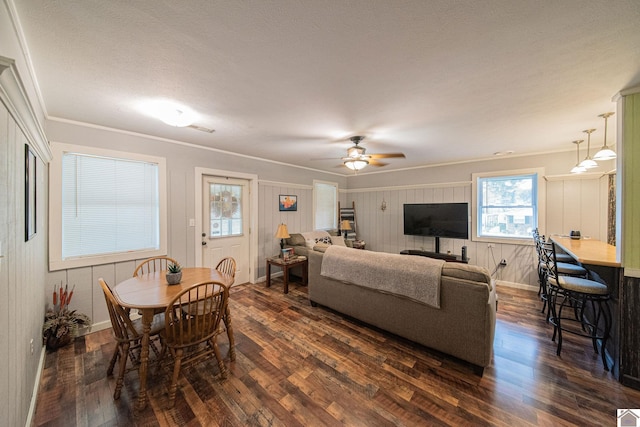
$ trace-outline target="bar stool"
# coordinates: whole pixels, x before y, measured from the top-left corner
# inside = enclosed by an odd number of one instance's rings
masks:
[[[557,261],[563,263],[577,264],[578,262],[577,260],[570,255],[566,253],[560,252],[561,253],[557,253]],[[546,242],[545,236],[544,235],[540,235],[538,230],[537,228],[532,231],[534,241],[542,240],[540,241],[545,242]]]
[[[548,287],[547,280],[548,272],[553,260],[549,259],[551,252],[551,243],[545,241],[545,237],[539,235],[535,241],[536,249],[538,257],[538,265],[539,289],[538,294],[543,302],[542,313],[547,309],[547,321],[550,313],[548,303]],[[573,276],[577,277],[588,278],[588,271],[583,267],[574,263],[555,261],[555,266],[558,274],[564,276]]]
[[[557,347],[557,355],[560,356],[562,348],[563,331],[577,335],[591,338],[594,351],[598,354],[597,341],[601,340],[601,355],[605,371],[609,370],[605,352],[606,344],[609,337],[612,317],[609,305],[610,294],[606,285],[596,281],[581,277],[560,275],[556,258],[556,249],[553,242],[550,249],[547,245],[544,250],[547,258],[553,260],[548,266],[547,276],[549,305],[551,313],[547,320],[554,325],[553,342],[558,336]],[[563,310],[566,306],[573,308],[574,317],[563,316]],[[590,321],[585,314],[585,308],[590,305],[594,321]],[[580,329],[566,325],[567,322],[578,322]],[[558,305],[558,297],[563,299]],[[599,327],[602,322],[604,327]]]

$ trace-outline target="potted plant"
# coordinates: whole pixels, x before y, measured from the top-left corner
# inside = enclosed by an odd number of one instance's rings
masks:
[[[168,268],[166,275],[167,284],[172,285],[179,284],[181,280],[182,276],[182,269],[180,265],[176,263],[170,263],[167,268]]]
[[[43,340],[49,350],[55,350],[70,343],[78,334],[79,326],[89,326],[91,322],[90,318],[83,313],[79,313],[75,310],[70,310],[69,307],[75,286],[69,293],[67,284],[63,287],[61,283],[59,288],[55,287],[53,293],[53,307],[48,308],[45,314],[45,321],[43,325]]]

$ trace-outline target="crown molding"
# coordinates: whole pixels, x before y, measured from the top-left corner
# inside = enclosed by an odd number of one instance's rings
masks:
[[[0,99],[21,130],[40,159],[46,163],[50,162],[52,158],[52,154],[51,149],[43,128],[27,95],[25,88],[13,59],[0,56]]]

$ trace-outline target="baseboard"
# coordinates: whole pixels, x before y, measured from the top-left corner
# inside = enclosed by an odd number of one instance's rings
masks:
[[[30,402],[26,421],[24,426],[31,426],[37,405],[37,401],[40,381],[43,372],[46,354],[46,347],[43,345],[41,349],[37,371]]]
[[[512,288],[520,289],[532,292],[538,292],[538,286],[534,286],[526,284],[506,281],[498,280],[496,280],[496,285],[498,286],[502,286]]]
[[[621,378],[621,383],[626,386],[637,390],[640,390],[640,378],[631,376],[626,374],[623,374]]]
[[[281,271],[277,271],[279,272],[273,273],[271,274],[271,278],[277,277],[281,277],[283,276],[283,272]],[[258,278],[256,283],[259,283],[266,282],[266,275]]]

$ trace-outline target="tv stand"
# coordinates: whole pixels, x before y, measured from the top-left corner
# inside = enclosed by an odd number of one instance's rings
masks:
[[[404,250],[400,252],[400,254],[407,255],[415,255],[428,257],[436,259],[441,259],[447,262],[453,262],[468,263],[468,258],[464,259],[461,256],[457,255],[435,252],[416,250],[408,249],[410,250]]]

